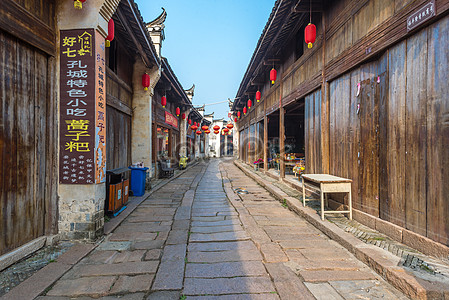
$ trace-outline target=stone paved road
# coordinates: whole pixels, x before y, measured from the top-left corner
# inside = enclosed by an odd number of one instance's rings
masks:
[[[106,299],[268,299],[402,299],[401,295],[348,252],[298,216],[285,208],[261,187],[255,184],[231,163],[212,159],[210,164],[199,164],[154,193],[146,200],[111,234],[91,253],[76,265],[49,289],[45,295],[38,298],[42,300],[85,299],[97,298]],[[251,194],[242,194],[240,199],[231,188],[244,187]]]

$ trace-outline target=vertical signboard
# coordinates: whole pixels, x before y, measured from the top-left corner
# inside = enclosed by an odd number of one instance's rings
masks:
[[[104,177],[100,172],[102,162],[104,165],[105,155],[104,150],[105,144],[104,135],[101,143],[100,133],[104,133],[104,128],[99,131],[100,118],[105,119],[105,103],[104,99],[105,88],[104,73],[102,82],[99,78],[99,67],[104,60],[104,48],[96,44],[95,40],[104,41],[93,29],[80,29],[78,30],[66,30],[60,31],[60,140],[60,153],[59,182],[66,184],[90,184],[104,181]],[[103,109],[99,111],[101,101]],[[103,85],[102,89],[100,94],[100,85]],[[104,98],[100,101],[100,96]]]
[[[96,55],[95,68],[96,76],[95,80],[96,88],[96,93],[95,97],[96,101],[96,110],[95,114],[96,122],[95,149],[95,163],[96,161],[95,179],[96,183],[105,182],[106,174],[106,142],[105,138],[106,134],[106,81],[105,46],[104,38],[96,31],[96,38],[95,49]]]

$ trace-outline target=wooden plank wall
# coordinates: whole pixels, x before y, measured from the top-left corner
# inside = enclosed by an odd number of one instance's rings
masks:
[[[449,17],[445,17],[391,48],[375,61],[366,64],[330,82],[330,173],[336,175],[353,179],[353,202],[355,208],[399,225],[447,245],[449,244],[449,155],[449,94],[447,82],[449,75],[449,55],[447,49],[449,42]],[[315,157],[319,151],[314,142],[321,136],[314,121],[316,111],[315,100],[317,96],[313,93],[307,96],[305,111],[307,172],[317,172]],[[361,89],[358,94],[358,83]]]
[[[305,97],[305,120],[304,124],[305,128],[305,146],[306,168],[306,173],[321,173],[321,125],[320,121],[321,111],[321,89]]]
[[[448,51],[449,39],[449,17],[446,17],[428,28],[427,51],[428,58],[427,63],[427,107],[426,105],[427,117],[426,123],[427,131],[427,195],[427,236],[432,239],[440,242],[444,244],[449,245],[449,141],[449,91],[448,87],[449,69],[449,55]]]
[[[56,110],[54,90],[54,68],[55,61],[47,55],[4,32],[0,30],[0,43],[2,47],[0,54],[0,187],[0,255],[16,248],[33,239],[48,233],[55,233],[57,225],[57,219],[54,213],[56,209],[56,182],[57,174],[54,167],[54,162],[56,158],[56,145],[55,124],[57,115]]]
[[[108,105],[106,113],[107,117],[106,128],[107,144],[106,148],[107,160],[107,170],[131,166],[131,116],[123,113]]]

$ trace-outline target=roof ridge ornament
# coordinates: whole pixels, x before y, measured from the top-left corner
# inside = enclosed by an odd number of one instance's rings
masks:
[[[155,19],[154,20],[147,23],[146,24],[147,28],[151,27],[155,27],[158,26],[162,27],[162,30],[165,27],[164,24],[167,15],[166,10],[162,7],[163,12]]]

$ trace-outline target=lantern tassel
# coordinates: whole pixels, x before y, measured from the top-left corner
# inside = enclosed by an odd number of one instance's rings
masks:
[[[110,47],[110,41],[106,39],[105,41],[105,45],[106,47]]]
[[[76,0],[75,2],[74,0],[74,5],[75,9],[82,9],[82,2],[78,0]]]
[[[144,87],[144,91],[148,91],[148,87]]]
[[[313,44],[309,42],[308,45],[308,47],[309,49],[313,47]]]

